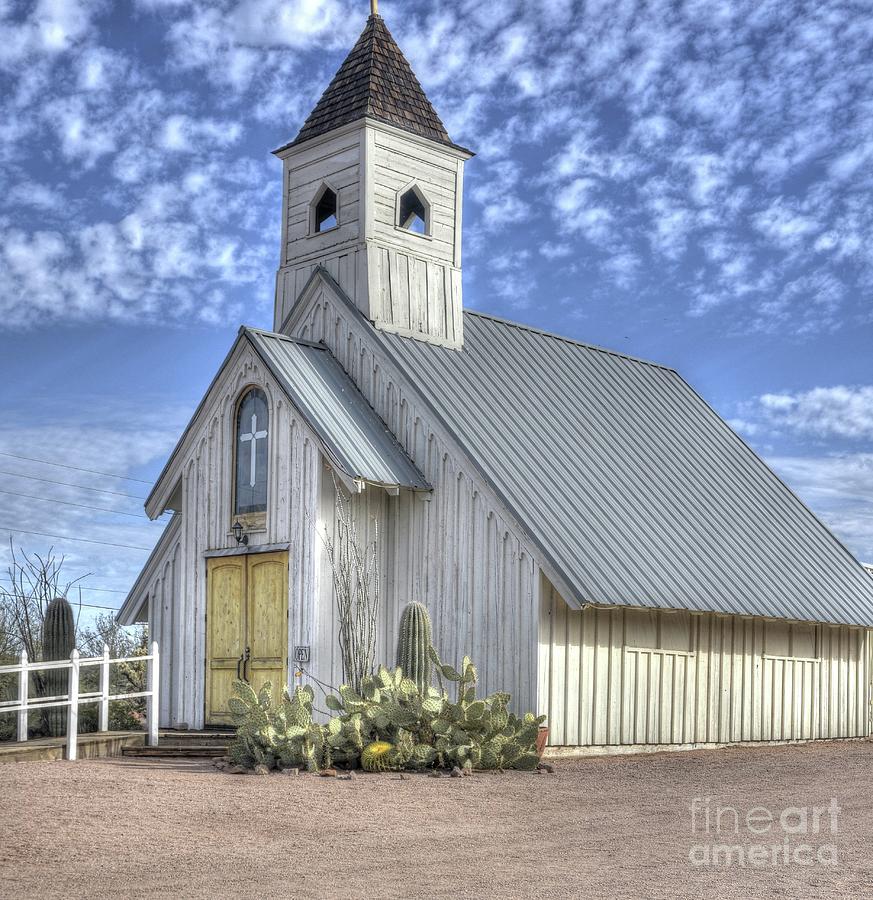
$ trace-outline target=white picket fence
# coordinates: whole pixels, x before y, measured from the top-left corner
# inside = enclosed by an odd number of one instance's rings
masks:
[[[67,707],[66,756],[68,760],[77,760],[79,705],[83,703],[99,703],[98,731],[108,731],[110,701],[146,697],[147,744],[155,748],[158,744],[159,692],[159,650],[157,642],[152,642],[150,655],[119,658],[110,658],[108,646],[104,645],[102,657],[80,658],[78,651],[74,649],[69,660],[28,662],[27,653],[22,651],[19,664],[0,666],[0,674],[19,674],[18,700],[0,702],[0,712],[17,712],[17,739],[22,742],[28,739],[28,711],[57,707]],[[147,676],[148,691],[110,694],[110,665],[128,662],[147,662]],[[70,669],[69,693],[57,696],[29,698],[29,672],[56,669]],[[94,666],[100,666],[100,689],[95,692],[80,693],[80,669]]]

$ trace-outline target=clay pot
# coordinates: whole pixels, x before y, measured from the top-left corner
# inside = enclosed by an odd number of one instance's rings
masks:
[[[538,730],[538,734],[536,742],[536,751],[539,758],[541,759],[544,753],[549,735],[549,727],[545,726],[540,726]]]

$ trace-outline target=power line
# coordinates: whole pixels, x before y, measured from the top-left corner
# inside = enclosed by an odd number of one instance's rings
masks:
[[[118,612],[121,607],[112,607],[86,603],[71,603],[72,606],[76,607],[78,606],[114,612]],[[0,634],[4,634],[11,637],[18,638],[17,633],[12,632],[0,629]]]
[[[54,539],[75,541],[127,549],[141,550],[149,553],[153,548],[142,547],[138,546],[108,542],[90,539],[77,538],[66,535],[61,535],[18,529],[3,525],[0,525],[0,530],[7,530],[11,533],[32,535],[49,537]]]
[[[114,495],[144,501],[148,498],[121,492],[103,489],[67,482],[48,479],[26,474],[0,470],[0,475],[4,475],[29,479],[51,484],[72,487],[102,493]]]
[[[142,514],[91,506],[53,498],[42,497],[11,491],[4,490],[0,489],[0,494],[4,494],[28,499],[65,505],[89,510],[105,512],[117,515],[122,515],[144,519],[148,519],[148,517]]]
[[[130,591],[117,589],[110,589],[88,586],[90,585],[81,584],[77,582],[74,587],[80,587],[84,590],[105,593],[114,593],[127,595]],[[0,582],[11,585],[16,584],[9,579],[3,578]]]
[[[0,456],[44,464],[103,476],[116,478],[144,484],[151,485],[150,481],[113,473],[108,473],[51,461],[24,456],[10,453],[0,452]]]

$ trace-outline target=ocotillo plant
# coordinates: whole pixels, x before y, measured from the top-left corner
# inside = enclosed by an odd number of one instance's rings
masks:
[[[401,618],[398,641],[396,663],[407,677],[414,681],[424,696],[431,683],[431,665],[430,650],[432,639],[431,621],[427,609],[421,603],[411,602],[405,608]]]
[[[73,611],[68,601],[62,597],[57,597],[48,605],[44,616],[42,638],[42,653],[44,661],[68,659],[75,646],[75,631]],[[43,674],[47,696],[62,696],[68,693],[70,672],[66,669],[50,669]],[[45,710],[45,721],[47,733],[51,736],[59,736],[65,733],[66,711],[65,707],[55,707]]]
[[[377,625],[381,594],[378,559],[379,528],[377,519],[373,518],[369,527],[363,522],[363,535],[359,532],[357,510],[352,500],[334,475],[335,499],[335,519],[332,530],[326,526],[322,538],[333,576],[335,600],[338,614],[338,639],[344,681],[359,692],[364,678],[373,672],[375,660]],[[366,541],[368,531],[373,537]]]

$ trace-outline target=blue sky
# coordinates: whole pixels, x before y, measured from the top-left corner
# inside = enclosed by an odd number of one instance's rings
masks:
[[[466,178],[464,291],[466,305],[676,366],[861,557],[873,559],[873,12],[868,2],[635,2],[383,0],[380,10],[456,141],[477,151]],[[268,152],[293,137],[366,22],[367,0],[137,0],[119,5],[99,0],[0,1],[0,451],[151,481],[155,476],[243,322],[270,328],[273,281],[279,253],[280,165]],[[33,499],[39,497],[141,514],[139,500],[21,477],[25,475],[144,496],[148,485],[0,456],[0,495],[0,535],[14,528],[145,547],[153,543],[161,528],[142,519]],[[143,551],[56,540],[72,574],[91,571],[87,601],[116,606],[146,555]],[[15,543],[43,552],[52,539],[21,533]]]

